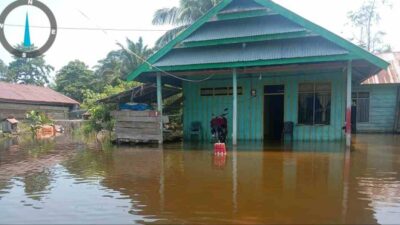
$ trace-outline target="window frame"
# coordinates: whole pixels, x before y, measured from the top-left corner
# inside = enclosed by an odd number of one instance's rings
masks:
[[[232,96],[233,94],[233,87],[231,86],[220,86],[216,87],[212,87],[200,88],[200,96],[203,97],[215,97]],[[243,87],[239,86],[237,87],[238,93],[237,91],[238,95],[239,96],[243,95],[244,92]],[[218,93],[215,91],[219,90],[217,91],[226,90],[226,93]],[[207,91],[205,90],[212,92],[209,94],[203,94],[203,91]]]
[[[332,82],[328,81],[312,81],[310,82],[302,82],[298,83],[297,98],[297,125],[300,126],[330,126],[332,123],[332,93],[333,89],[332,86]],[[329,94],[330,101],[329,114],[329,119],[328,123],[316,123],[316,104],[317,94]],[[313,96],[313,110],[312,108],[313,114],[313,122],[311,123],[300,123],[300,100],[301,94],[312,94]],[[312,85],[314,90],[310,91],[301,91],[300,89],[301,85]],[[329,91],[317,91],[317,86],[320,85],[326,85],[329,84]]]
[[[359,121],[360,118],[357,115],[356,118],[356,123],[359,124],[366,124],[370,123],[370,119],[371,105],[371,92],[369,91],[354,91],[352,94],[352,102],[356,101],[355,102],[356,106],[356,111],[358,115],[359,111],[359,105],[358,103],[360,99],[364,99],[363,100],[367,99],[368,101],[368,108],[367,121]],[[360,97],[359,98],[360,94],[368,94],[368,97]]]

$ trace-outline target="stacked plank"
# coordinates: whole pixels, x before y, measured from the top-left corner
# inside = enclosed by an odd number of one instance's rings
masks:
[[[117,142],[144,142],[157,141],[161,143],[163,139],[162,134],[160,127],[161,118],[158,112],[154,111],[115,111],[111,114],[116,119],[115,130]]]

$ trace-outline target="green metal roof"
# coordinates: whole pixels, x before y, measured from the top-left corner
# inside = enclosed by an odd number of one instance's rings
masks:
[[[226,7],[222,10],[221,9],[220,13],[232,13],[242,11],[256,10],[261,8],[265,8],[265,7],[253,1],[245,0],[236,0],[231,3]]]
[[[281,16],[278,15],[274,16],[270,16],[254,17],[236,20],[221,21],[209,22],[205,24],[191,35],[183,41],[183,43],[192,42],[223,39],[229,38],[248,37],[263,35],[267,35],[278,34],[302,31],[307,30],[301,26],[300,26]]]
[[[273,65],[277,62],[282,63],[302,63],[324,61],[326,57],[318,57],[318,55],[330,56],[345,53],[347,57],[330,57],[329,60],[363,60],[375,74],[377,69],[387,69],[388,63],[365,50],[329,31],[284,8],[270,0],[222,0],[222,2],[212,9],[192,25],[182,32],[173,40],[149,58],[147,62],[129,75],[127,80],[132,80],[143,73],[157,70],[157,66],[162,67],[170,65],[184,65],[186,70],[204,69],[215,68],[215,62],[223,63],[224,69],[236,66],[254,66]],[[280,19],[279,26],[271,23],[259,24],[260,31],[255,31],[250,22],[248,28],[239,21],[258,21],[247,17],[264,17],[265,21],[277,19],[276,13],[286,19]],[[221,12],[229,13],[229,18],[221,19],[222,26],[219,22],[211,22],[220,19]],[[243,28],[237,30],[231,25],[233,20]],[[272,13],[260,13],[260,6],[264,6],[265,10]],[[302,29],[303,31],[293,32],[289,29]],[[272,27],[270,34],[265,30]],[[236,47],[246,46],[245,50]],[[309,39],[311,41],[303,41],[304,37]],[[316,38],[312,36],[317,34],[320,38]],[[278,39],[280,41],[265,41]],[[271,52],[262,52],[260,49]],[[213,27],[217,25],[218,29]],[[277,32],[285,32],[281,34]]]
[[[348,51],[320,37],[314,37],[312,38],[307,38],[284,40],[277,40],[262,42],[255,42],[244,44],[233,44],[217,46],[212,46],[192,48],[182,48],[174,49],[155,63],[155,66],[159,67],[185,65],[190,65],[216,63],[241,62],[263,60],[270,60],[322,56],[342,55],[350,53]]]

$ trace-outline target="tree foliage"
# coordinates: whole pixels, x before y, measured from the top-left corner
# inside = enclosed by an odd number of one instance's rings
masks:
[[[174,38],[179,33],[193,23],[212,8],[218,4],[222,0],[180,0],[179,7],[165,8],[160,9],[155,12],[152,23],[155,25],[165,25],[167,24],[177,26],[177,27],[169,31],[164,35],[156,42],[156,47],[160,48]]]
[[[9,64],[8,69],[3,79],[4,81],[12,83],[31,84],[35,85],[42,86],[49,83],[49,79],[50,73],[55,70],[51,65],[47,65],[43,55],[35,58],[24,58],[14,57],[14,61]],[[25,48],[21,45],[17,45],[17,49],[21,49]],[[35,47],[31,47],[34,49]]]
[[[119,44],[120,49],[114,50],[107,54],[106,58],[98,61],[98,65],[95,66],[96,71],[95,73],[97,81],[101,88],[105,86],[101,84],[110,84],[114,86],[120,84],[122,80],[126,79],[127,75],[128,75],[137,68],[143,63],[143,59],[147,59],[151,55],[153,51],[145,45],[141,36],[136,43],[130,39],[126,39],[126,46]],[[100,89],[99,91],[104,91]]]
[[[140,37],[137,42],[135,42],[129,39],[126,39],[126,46],[119,45],[121,48],[122,68],[121,66],[122,75],[123,75],[122,79],[125,79],[130,73],[138,68],[143,62],[143,60],[145,60],[153,53],[152,49],[148,48],[148,46],[144,44],[142,37]]]
[[[40,112],[36,111],[33,110],[26,113],[26,120],[30,125],[31,130],[33,134],[36,134],[36,131],[43,125],[51,125],[54,123],[44,112]]]
[[[57,72],[55,82],[56,86],[56,90],[82,103],[84,99],[84,92],[87,88],[91,90],[94,78],[94,73],[88,67],[85,63],[78,60],[70,62],[59,71]]]
[[[5,80],[5,78],[7,71],[7,66],[0,58],[0,81],[1,81]]]
[[[107,54],[106,58],[103,59],[97,62],[99,64],[94,67],[95,71],[95,76],[97,88],[95,89],[99,90],[104,84],[116,85],[119,83],[122,76],[121,70],[122,66],[121,54],[121,50],[113,50]]]
[[[117,105],[113,104],[102,104],[97,101],[105,98],[122,92],[129,89],[141,85],[137,82],[122,82],[115,86],[110,85],[106,85],[103,92],[97,93],[93,91],[88,89],[84,91],[84,100],[82,106],[82,108],[86,109],[89,113],[91,115],[89,120],[85,123],[84,130],[85,133],[98,132],[104,130],[111,131],[114,126],[114,121],[111,116],[111,112],[117,108]]]
[[[390,45],[385,44],[383,39],[386,33],[380,30],[378,26],[381,20],[380,11],[385,7],[390,7],[390,4],[388,0],[366,0],[361,7],[354,11],[350,11],[348,14],[348,18],[352,26],[356,29],[353,35],[353,39],[360,46],[371,52],[376,53],[390,51],[391,49]]]
[[[70,62],[59,71],[57,72],[55,82],[55,89],[83,103],[81,107],[86,110],[91,116],[83,128],[86,133],[93,132],[97,132],[103,130],[112,130],[114,123],[110,115],[111,111],[116,109],[116,105],[110,104],[101,104],[97,101],[140,85],[138,82],[127,82],[123,81],[129,74],[143,63],[143,59],[147,59],[152,54],[153,50],[147,47],[144,43],[142,38],[139,38],[137,42],[127,39],[125,45],[119,44],[119,48],[108,53],[104,59],[98,61],[98,64],[94,67],[94,71],[90,70],[83,62],[77,60]]]

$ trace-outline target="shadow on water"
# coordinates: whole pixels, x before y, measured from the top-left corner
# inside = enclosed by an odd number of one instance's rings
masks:
[[[162,146],[114,146],[92,140],[65,136],[45,141],[38,141],[27,139],[13,140],[8,144],[0,143],[0,223],[94,223],[163,223],[264,224],[378,224],[397,223],[400,219],[400,142],[398,136],[384,135],[359,135],[354,138],[354,146],[352,152],[346,151],[342,142],[321,143],[242,143],[236,148],[230,147],[227,157],[215,157],[211,143],[187,143],[169,144]]]

